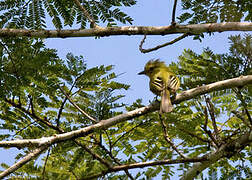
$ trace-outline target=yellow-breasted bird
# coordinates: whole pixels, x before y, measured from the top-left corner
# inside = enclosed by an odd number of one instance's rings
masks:
[[[171,101],[170,96],[171,93],[175,93],[178,89],[180,85],[180,83],[179,79],[165,64],[165,63],[159,60],[150,60],[145,66],[144,71],[143,71],[137,74],[142,75],[142,74],[147,75],[150,79],[149,86],[151,91],[156,95],[161,96],[160,114],[161,113],[166,112],[170,112],[174,109],[173,108]]]

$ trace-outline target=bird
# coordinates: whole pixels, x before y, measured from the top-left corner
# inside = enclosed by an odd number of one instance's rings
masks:
[[[180,85],[180,81],[178,77],[171,71],[169,67],[166,66],[165,62],[161,61],[158,59],[154,60],[151,60],[147,62],[144,68],[144,71],[138,73],[138,75],[144,75],[148,76],[150,80],[149,83],[149,87],[151,92],[158,96],[161,96],[160,113],[167,113],[172,111],[173,110],[173,106],[171,102],[170,95],[171,94],[175,94],[178,89],[179,89]]]

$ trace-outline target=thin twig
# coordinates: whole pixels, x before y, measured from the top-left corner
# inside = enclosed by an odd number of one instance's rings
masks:
[[[35,123],[38,123],[35,121],[31,123],[30,123],[21,129],[16,132],[12,137],[14,137],[21,132],[27,128]]]
[[[214,110],[214,107],[210,100],[210,98],[206,98],[206,105],[208,109],[212,122],[213,127],[214,129],[214,133],[218,141],[219,137],[220,139],[219,135],[219,132],[216,122]]]
[[[45,174],[47,162],[49,157],[51,148],[49,148],[48,151],[44,164],[43,168],[42,177],[43,180],[45,179]]]
[[[244,124],[252,129],[252,127],[250,123],[238,112],[234,110],[232,111],[231,111],[235,116],[242,120]]]
[[[14,73],[16,76],[16,77],[23,86],[23,82],[21,80],[17,70],[16,66],[14,62],[14,59],[11,53],[8,48],[9,47],[5,47],[8,45],[4,44],[1,40],[0,42],[1,46],[5,49],[8,54],[8,56],[12,64],[14,69]]]
[[[64,108],[64,106],[67,100],[67,97],[65,97],[62,103],[58,112],[58,115],[56,120],[57,126],[58,127],[61,125],[59,124],[60,122],[61,115]],[[76,78],[71,87],[69,91],[70,94],[75,85],[80,76]]]
[[[35,115],[36,114],[29,112],[31,111],[28,111],[20,105],[19,104],[15,104],[13,101],[6,99],[5,100],[6,102],[10,104],[16,108],[20,109],[22,111],[35,119],[35,121],[41,122],[51,128],[57,131],[62,134],[63,133],[65,133],[64,130],[56,126],[55,126],[49,122],[44,119],[41,118]],[[76,144],[80,146],[89,153],[96,159],[106,166],[109,170],[110,166],[110,163],[101,158],[98,154],[95,154],[92,150],[88,148],[84,145],[76,140],[73,140]],[[17,168],[17,169],[21,167],[21,166]]]
[[[178,37],[173,40],[163,44],[157,46],[153,48],[145,49],[143,49],[143,45],[146,39],[146,35],[144,35],[144,37],[140,43],[139,48],[139,49],[142,53],[146,53],[157,50],[166,46],[171,45],[181,40],[190,35],[189,33],[184,33],[184,34]]]
[[[105,134],[107,137],[109,144],[109,152],[112,153],[112,142],[108,133],[106,130],[104,130]],[[102,142],[100,140],[99,146],[101,144],[102,146]],[[102,137],[101,136],[101,138],[102,138]]]
[[[144,121],[146,122],[142,122],[138,124],[123,134],[115,141],[114,142],[112,145],[112,147],[126,135],[130,133],[130,132],[134,130],[145,123],[149,121]]]
[[[121,165],[120,161],[115,157],[113,155],[111,151],[107,150],[107,148],[101,144],[99,142],[98,144],[110,157],[117,165]],[[130,174],[128,170],[124,170],[125,174],[132,180],[136,179]]]
[[[31,95],[28,96],[28,97],[30,100],[31,110],[32,114],[35,114],[33,102],[33,99]]]
[[[164,122],[161,114],[159,114],[159,119],[160,119],[164,134],[164,137],[168,144],[170,144],[170,145],[174,151],[175,150],[183,159],[186,159],[185,155],[184,155],[178,150],[176,146],[170,139],[167,132],[167,128],[165,123]]]
[[[174,26],[176,24],[175,17],[176,12],[177,0],[174,0],[174,2],[172,14],[172,20],[171,24]]]
[[[31,117],[34,118],[35,121],[38,122],[39,122],[46,125],[51,128],[57,131],[59,130],[59,128],[55,126],[46,119],[46,117],[43,119],[39,117],[34,113],[30,112],[30,111],[25,109],[25,108],[18,104],[17,104],[11,100],[10,100],[6,98],[4,99],[5,101],[6,102],[16,108],[17,108]]]
[[[60,127],[60,120],[62,112],[63,112],[64,106],[67,100],[67,98],[66,96],[61,104],[60,108],[58,112],[58,117],[57,115],[56,123],[57,127]]]
[[[207,129],[208,120],[208,116],[207,109],[205,106],[204,109],[205,121],[204,126],[201,127],[208,136],[209,136],[213,143],[212,143],[216,148],[220,146],[219,145],[217,141],[213,135],[212,135],[211,131]]]
[[[74,0],[74,2],[77,6],[83,13],[87,18],[91,24],[90,26],[92,29],[92,27],[96,28],[99,27],[95,22],[95,21],[92,17],[84,7],[85,6],[82,6],[80,2],[78,1],[80,0]]]
[[[204,129],[207,129],[208,123],[208,112],[206,107],[203,107],[205,118]]]
[[[252,126],[252,119],[250,114],[248,110],[246,102],[245,102],[242,94],[240,90],[241,88],[238,87],[237,89],[233,88],[233,89],[239,98],[239,100],[240,100],[243,107],[250,123]]]
[[[196,138],[201,141],[206,143],[210,143],[211,142],[207,139],[202,138],[188,130],[181,127],[178,127],[179,130],[195,138]]]
[[[94,140],[95,140],[97,145],[103,149],[110,157],[117,165],[121,165],[120,161],[115,157],[114,156],[112,153],[111,149],[111,145],[110,148],[110,150],[109,150],[102,144],[96,141],[98,140],[94,138]],[[136,179],[130,174],[128,170],[124,170],[126,175],[132,180]]]
[[[81,147],[86,151],[93,156],[93,158],[97,159],[99,161],[103,164],[109,169],[111,168],[111,164],[107,161],[105,160],[97,154],[93,152],[90,148],[86,147],[85,145],[80,142],[76,140],[73,141],[77,144],[77,145]]]
[[[79,112],[80,112],[89,119],[94,122],[97,123],[98,121],[92,117],[80,108],[70,97],[60,86],[60,89],[62,92],[73,106],[79,110]]]
[[[20,146],[24,147],[33,145],[35,146],[43,144],[53,144],[64,141],[87,136],[95,131],[99,130],[106,129],[119,123],[121,123],[134,118],[139,117],[148,113],[156,111],[160,108],[160,104],[157,102],[150,104],[150,105],[133,110],[113,117],[103,120],[98,123],[77,130],[73,130],[70,132],[54,135],[44,138],[24,140],[12,141],[1,141],[0,144],[1,147],[15,147],[17,142],[18,142],[17,146],[20,147]],[[240,86],[244,86],[252,82],[252,75],[246,75],[248,76],[243,76],[236,78],[229,79],[194,88],[183,92],[176,95],[176,97],[173,101],[173,104],[177,104],[184,101],[191,99],[197,96],[205,94],[211,92],[225,89]],[[52,129],[53,128],[58,130],[58,128],[53,125]],[[185,132],[186,132],[186,129],[179,127]],[[27,140],[30,143],[26,144]],[[209,142],[208,140],[204,141],[205,142]],[[203,139],[199,137],[198,139]]]
[[[73,172],[75,171],[69,171],[72,173],[76,180],[79,180],[78,176]]]

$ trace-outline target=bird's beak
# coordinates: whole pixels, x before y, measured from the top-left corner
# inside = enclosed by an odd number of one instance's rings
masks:
[[[147,73],[144,71],[140,72],[139,71],[138,75],[142,75]]]

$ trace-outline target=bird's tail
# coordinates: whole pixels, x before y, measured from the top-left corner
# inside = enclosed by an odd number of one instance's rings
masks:
[[[170,99],[170,94],[169,90],[166,89],[166,88],[162,91],[161,96],[161,102],[160,109],[160,113],[164,113],[171,112],[173,110],[173,106]]]

